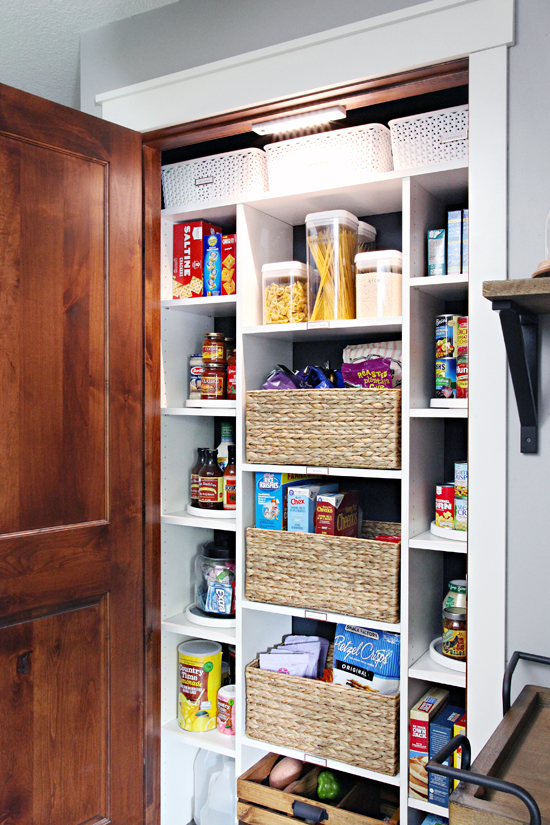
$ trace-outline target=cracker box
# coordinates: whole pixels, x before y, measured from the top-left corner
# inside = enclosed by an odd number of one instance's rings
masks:
[[[222,290],[222,295],[232,295],[236,293],[236,234],[222,235],[222,258],[221,262],[222,266],[221,280]]]
[[[464,716],[464,708],[453,706],[447,706],[442,712],[438,714],[430,725],[430,734],[429,757],[433,758],[452,738],[455,725]],[[450,780],[446,777],[431,774],[429,778],[428,791],[428,802],[448,808]],[[451,760],[447,760],[445,764],[449,765]]]
[[[202,297],[203,291],[203,236],[222,231],[218,227],[203,221],[174,224],[173,231],[173,286],[172,293],[174,298],[183,298]]]
[[[445,228],[438,230],[428,230],[427,236],[428,276],[441,276],[446,274],[445,259]]]
[[[356,491],[349,491],[340,493],[328,493],[317,497],[315,533],[342,536],[357,537],[360,529],[360,513],[358,503],[358,495]]]
[[[222,233],[213,233],[203,237],[204,249],[203,280],[203,296],[208,297],[221,296],[221,279]]]
[[[312,477],[298,474],[264,473],[256,472],[256,527],[261,529],[280,530],[286,530],[287,524],[287,490],[289,485],[298,486],[301,480],[305,484],[313,480]]]
[[[462,273],[467,275],[469,271],[469,209],[463,210],[462,225]]]
[[[409,796],[415,799],[428,800],[428,775],[424,767],[429,760],[430,723],[435,717],[448,703],[449,691],[434,686],[414,705],[410,712],[410,739],[409,762]]]
[[[316,502],[318,494],[324,494],[338,491],[338,483],[329,483],[325,484],[305,484],[301,486],[289,486],[287,495],[288,532],[296,532],[315,533],[315,518]]]
[[[466,735],[466,714],[464,714],[455,724],[453,730],[453,737],[461,734]],[[453,755],[453,767],[460,769],[462,764],[462,748],[458,748]],[[459,784],[459,780],[453,780],[455,788]]]
[[[447,274],[452,275],[461,273],[462,256],[462,210],[448,211],[447,228]]]

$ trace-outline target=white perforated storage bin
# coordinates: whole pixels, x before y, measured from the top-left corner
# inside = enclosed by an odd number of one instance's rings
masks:
[[[267,158],[270,190],[292,189],[323,186],[334,182],[352,178],[372,172],[384,172],[393,170],[390,133],[387,127],[380,124],[370,124],[355,127],[320,133],[274,143],[265,147]]]
[[[395,170],[433,164],[468,158],[468,137],[469,121],[468,104],[456,107],[434,111],[410,117],[397,119],[389,121]]]
[[[237,198],[264,193],[268,188],[268,182],[266,156],[263,150],[255,148],[241,150],[205,157],[168,165],[162,167],[162,182],[165,208],[169,208],[199,202],[203,204],[229,198]]]

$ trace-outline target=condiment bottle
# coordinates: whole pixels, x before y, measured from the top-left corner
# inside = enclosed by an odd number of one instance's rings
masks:
[[[236,363],[236,353],[234,350],[228,358],[227,365],[227,399],[236,400],[236,372],[237,368]]]
[[[228,447],[228,462],[224,470],[223,483],[223,510],[236,510],[236,475],[235,452],[235,446],[231,443]]]
[[[217,456],[218,464],[223,473],[228,462],[228,449],[229,445],[234,445],[233,436],[233,429],[231,424],[225,422],[221,424],[221,441],[217,449]]]
[[[190,471],[190,502],[192,506],[198,507],[199,501],[199,473],[204,463],[204,455],[206,451],[206,448],[198,448],[197,453],[197,460]]]
[[[223,510],[223,474],[218,465],[217,460],[217,450],[206,450],[205,463],[199,473],[199,501],[198,505],[200,509]]]
[[[212,333],[206,333],[203,343],[202,350],[202,359],[205,366],[213,363],[222,364],[226,364],[226,347],[225,336],[221,333],[210,332]]]

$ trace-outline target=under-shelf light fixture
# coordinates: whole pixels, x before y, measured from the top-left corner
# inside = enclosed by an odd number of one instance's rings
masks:
[[[252,124],[252,130],[260,135],[266,135],[281,132],[288,132],[326,123],[346,117],[346,109],[342,106],[334,106],[312,111],[293,115],[277,119]]]

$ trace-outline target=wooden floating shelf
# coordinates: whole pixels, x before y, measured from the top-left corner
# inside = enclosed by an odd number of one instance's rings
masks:
[[[483,296],[491,301],[512,301],[521,309],[537,315],[550,313],[550,277],[506,280],[498,281],[487,281],[483,283]]]

